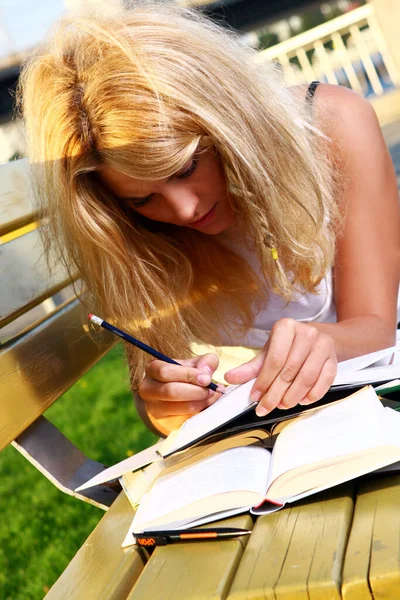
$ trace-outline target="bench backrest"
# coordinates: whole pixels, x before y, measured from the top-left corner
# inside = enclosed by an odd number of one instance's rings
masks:
[[[29,194],[29,166],[26,158],[0,166],[0,439],[0,451],[11,443],[63,491],[106,508],[113,500],[116,493],[108,486],[90,489],[88,494],[74,494],[74,488],[105,467],[88,459],[42,416],[43,412],[108,351],[116,341],[109,333],[95,331],[87,325],[87,311],[77,299],[66,271],[60,267],[53,273],[48,272],[38,231],[39,227]]]

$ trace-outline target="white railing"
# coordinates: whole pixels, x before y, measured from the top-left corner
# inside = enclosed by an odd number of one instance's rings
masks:
[[[367,4],[341,16],[260,52],[259,57],[260,62],[275,60],[281,65],[287,82],[292,85],[309,82],[313,80],[326,81],[330,83],[345,85],[365,95],[382,95],[386,90],[400,85],[400,75],[392,58],[376,18],[372,4]]]

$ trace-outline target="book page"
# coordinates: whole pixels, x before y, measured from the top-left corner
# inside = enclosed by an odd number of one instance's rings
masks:
[[[370,383],[380,382],[394,379],[400,377],[400,364],[391,364],[384,366],[371,366],[354,372],[352,371],[343,371],[342,373],[338,373],[332,385],[332,389],[347,385],[366,385]]]
[[[74,490],[77,491],[83,490],[120,477],[125,473],[138,470],[151,463],[160,459],[160,455],[159,450],[164,442],[164,439],[151,446],[141,451],[102,471]]]
[[[287,426],[279,435],[274,447],[269,484],[285,473],[293,469],[307,465],[315,467],[323,461],[368,449],[385,443],[384,415],[385,410],[372,387],[367,387],[353,394],[346,399],[336,403],[322,407],[309,414],[300,417],[295,421]]]
[[[267,431],[260,429],[254,429],[218,437],[220,438],[214,440],[212,436],[182,451],[173,454],[161,460],[163,467],[163,473],[168,474],[191,465],[223,451],[237,447],[256,446],[264,448],[267,441],[270,436]]]
[[[255,380],[253,379],[243,385],[235,386],[231,386],[223,396],[208,408],[190,418],[181,426],[179,430],[172,432],[164,442],[161,448],[161,454],[164,457],[181,448],[183,448],[206,435],[239,415],[254,404],[249,400],[249,395]]]
[[[364,369],[383,359],[388,359],[388,362],[397,349],[396,346],[388,348],[357,357],[344,361],[338,362],[338,371],[337,380],[340,381],[340,375],[345,372],[350,373]],[[334,385],[337,383],[335,378]]]
[[[170,522],[190,517],[190,506],[201,501],[200,514],[193,514],[193,517],[212,514],[217,510],[217,496],[228,497],[228,493],[245,491],[252,492],[262,499],[265,493],[271,456],[270,452],[262,447],[251,447],[229,449],[199,462],[194,465],[161,477],[157,480],[150,491],[144,496],[134,519],[133,530],[139,532],[149,528],[155,523],[165,522],[170,529]],[[223,511],[223,506],[218,508]]]

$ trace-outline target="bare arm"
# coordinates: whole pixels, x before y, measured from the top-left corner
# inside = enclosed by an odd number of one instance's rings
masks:
[[[395,337],[400,266],[400,216],[398,192],[395,172],[374,111],[367,101],[347,89],[322,84],[318,91],[320,102],[316,117],[331,140],[335,163],[342,183],[345,217],[343,230],[338,239],[334,271],[335,295],[338,323],[332,324],[317,323],[313,326],[332,337],[338,361],[393,345]]]
[[[266,345],[257,357],[226,374],[226,380],[232,383],[242,383],[257,376],[250,398],[259,402],[256,413],[262,416],[277,406],[287,408],[316,401],[327,392],[335,376],[337,360],[343,360],[393,345],[395,338],[400,266],[400,211],[395,173],[374,112],[368,102],[353,92],[344,88],[322,84],[317,89],[318,102],[315,106],[315,119],[330,141],[330,147],[341,189],[338,201],[344,216],[343,230],[338,235],[334,274],[337,323],[302,323],[283,318],[274,325]]]

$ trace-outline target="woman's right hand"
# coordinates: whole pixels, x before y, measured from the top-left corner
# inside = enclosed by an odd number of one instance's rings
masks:
[[[147,364],[145,376],[137,391],[145,403],[147,412],[152,422],[174,417],[182,417],[187,418],[211,405],[222,395],[218,392],[214,392],[207,387],[211,382],[212,375],[218,366],[219,360],[216,355],[211,353],[190,359],[177,361],[179,365],[170,364],[160,360],[152,360]]]

